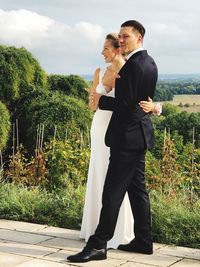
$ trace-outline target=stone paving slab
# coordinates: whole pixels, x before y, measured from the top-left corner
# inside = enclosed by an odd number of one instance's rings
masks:
[[[200,260],[200,251],[199,249],[195,249],[184,247],[167,246],[166,246],[159,249],[159,253],[162,254],[176,256],[180,257],[196,259],[196,260]]]
[[[12,267],[18,264],[24,263],[25,262],[30,261],[30,258],[28,257],[16,255],[5,253],[0,253],[0,267]]]
[[[4,229],[13,230],[29,232],[37,231],[43,229],[47,228],[48,226],[46,225],[36,224],[24,222],[17,221],[13,221],[0,219],[0,228]]]
[[[41,235],[29,233],[19,231],[3,229],[0,229],[0,237],[1,239],[13,241],[25,243],[34,244],[47,240],[51,239],[52,237]]]
[[[74,230],[61,228],[55,227],[45,227],[47,228],[42,228],[38,230],[34,231],[34,233],[38,233],[44,235],[48,235],[54,237],[58,237],[71,239],[80,240],[80,236],[79,238],[80,232],[76,230]]]
[[[200,267],[200,261],[196,260],[182,259],[184,260],[182,260],[177,263],[172,266],[174,267]]]
[[[132,262],[128,262],[120,266],[123,267],[157,267],[159,266],[146,264],[140,263]]]
[[[83,248],[85,246],[85,242],[82,240],[77,240],[61,238],[53,238],[53,239],[45,241],[40,243],[41,246],[51,247],[63,249],[67,250],[71,250],[73,255],[73,251],[76,252]]]
[[[50,262],[44,260],[32,259],[34,260],[29,260],[31,261],[27,262],[14,266],[17,267],[66,267],[71,266],[66,263],[64,264],[60,263]]]
[[[0,242],[0,253],[5,253],[27,256],[31,257],[38,258],[54,253],[58,251],[58,249],[45,247],[37,245],[26,244],[20,243],[7,242],[9,241],[5,242]],[[1,267],[1,264],[0,266]]]
[[[175,263],[182,259],[178,257],[165,255],[158,254],[156,250],[154,253],[155,254],[150,255],[138,254],[140,253],[123,252],[115,250],[110,250],[109,252],[108,250],[108,255],[110,258],[125,259],[126,259],[131,262],[135,262],[140,263],[164,267],[170,266]]]
[[[41,225],[24,223],[4,220],[0,220],[0,267],[69,267],[122,267],[200,267],[200,249],[195,249],[183,247],[170,246],[163,244],[154,243],[154,255],[145,255],[136,253],[124,252],[116,250],[108,250],[108,259],[101,261],[93,261],[86,263],[75,263],[67,262],[66,257],[81,250],[85,244],[85,242],[79,238],[79,231]]]

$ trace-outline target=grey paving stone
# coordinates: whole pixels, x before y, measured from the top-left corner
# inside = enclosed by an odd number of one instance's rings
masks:
[[[120,267],[124,265],[122,264],[126,262],[125,261],[114,259],[107,259],[105,260],[97,261],[93,261],[85,263],[67,263],[71,266],[88,267]],[[148,266],[151,267],[153,266]]]
[[[52,253],[46,256],[44,256],[45,261],[46,260],[58,262],[66,263],[67,260],[66,260],[68,256],[74,253],[75,253],[75,252],[64,250],[59,250],[58,252]]]
[[[58,251],[58,249],[52,248],[44,247],[37,245],[25,244],[21,243],[9,242],[3,243],[5,242],[0,242],[0,253],[7,253],[26,256],[37,258],[39,258]]]
[[[23,263],[16,266],[17,267],[66,267],[70,265],[59,263],[51,262],[43,260],[34,259],[32,260],[31,260],[28,262]]]
[[[174,257],[176,256],[160,255],[155,253],[152,255],[146,255],[138,254],[138,255],[134,257],[134,261],[140,263],[150,264],[159,266],[160,267],[165,267],[170,266],[180,260],[182,258]]]
[[[61,238],[53,238],[53,239],[45,241],[40,243],[41,246],[53,247],[62,249],[75,251],[79,251],[85,246],[85,242],[76,240]]]
[[[132,262],[128,262],[126,263],[121,265],[121,267],[159,267],[156,265],[152,265],[140,263]]]
[[[25,243],[34,244],[47,240],[49,240],[51,237],[43,235],[29,233],[17,231],[4,229],[0,229],[0,237],[1,239],[13,241]]]
[[[125,259],[127,259],[127,261],[133,261],[139,263],[154,265],[162,267],[166,267],[171,265],[181,259],[181,258],[176,257],[174,256],[162,255],[155,252],[153,255],[148,255],[136,253],[127,252],[123,252],[115,250],[110,250],[108,254],[110,258]]]
[[[26,262],[30,260],[30,257],[21,256],[12,254],[4,253],[0,253],[0,267],[12,267],[22,263]]]
[[[146,255],[135,253],[124,252],[117,250],[108,250],[108,259],[104,261],[94,261],[87,263],[70,263],[66,261],[67,256],[75,253],[80,250],[85,246],[85,242],[79,238],[79,231],[41,225],[10,221],[4,220],[0,220],[0,267],[65,267],[69,266],[90,267],[169,267],[200,267],[200,250],[182,247],[178,247],[168,246],[164,244],[154,243],[154,255]],[[6,259],[6,265],[4,264]]]
[[[198,260],[182,259],[184,260],[182,260],[177,263],[172,266],[174,267],[200,267],[200,261]]]
[[[196,249],[184,247],[167,246],[165,247],[163,247],[158,250],[157,249],[157,253],[163,254],[166,255],[178,256],[179,257],[190,258],[200,260],[200,249]]]
[[[80,240],[79,234],[80,236],[80,231],[68,229],[55,227],[45,227],[47,228],[40,229],[34,232],[37,233],[47,235],[55,237],[67,238],[69,239]]]
[[[36,231],[40,229],[44,229],[48,226],[46,225],[36,224],[24,222],[16,221],[5,220],[1,219],[0,222],[0,228],[4,229],[15,230],[21,231],[30,232]]]

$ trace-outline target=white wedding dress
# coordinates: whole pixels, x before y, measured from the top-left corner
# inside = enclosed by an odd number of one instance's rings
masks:
[[[104,183],[108,166],[110,153],[110,149],[105,144],[105,135],[112,113],[111,111],[108,111],[97,109],[94,115],[91,127],[91,153],[89,166],[86,192],[82,223],[81,227],[80,238],[84,238],[86,243],[90,235],[94,234],[96,228],[98,224],[102,202],[101,203]],[[119,244],[123,244],[128,243],[132,240],[134,236],[133,231],[133,216],[131,210],[129,199],[127,194],[126,194],[122,204],[120,210],[113,238],[108,242],[107,247],[110,248],[117,248]],[[106,69],[105,68],[100,70],[99,77],[99,83],[96,89],[97,92],[112,97],[114,97],[113,89],[108,95],[101,82]]]

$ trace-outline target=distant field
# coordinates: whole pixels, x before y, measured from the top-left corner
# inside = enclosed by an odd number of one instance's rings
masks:
[[[177,106],[182,105],[181,110],[184,110],[188,112],[200,112],[200,95],[175,95],[173,101],[166,101],[163,103],[170,103]],[[187,105],[188,105],[188,107],[184,106]]]

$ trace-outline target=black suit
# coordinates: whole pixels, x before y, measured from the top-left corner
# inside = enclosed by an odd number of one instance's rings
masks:
[[[152,244],[151,231],[151,219],[149,197],[145,187],[145,181],[144,177],[145,167],[145,152],[147,148],[152,148],[154,140],[153,133],[153,129],[149,114],[145,114],[138,104],[141,100],[147,100],[149,95],[152,99],[153,97],[157,80],[157,68],[153,59],[148,55],[146,50],[141,50],[132,55],[119,72],[120,77],[116,79],[115,90],[115,98],[105,96],[101,96],[99,103],[100,109],[109,110],[113,111],[113,113],[107,131],[105,139],[106,145],[110,147],[110,161],[106,177],[102,199],[102,207],[100,220],[94,235],[89,238],[87,246],[97,248],[104,248],[108,240],[112,238],[117,220],[119,209],[123,200],[125,193],[128,192],[129,197],[134,218],[134,227],[135,237],[137,241],[146,244]]]

